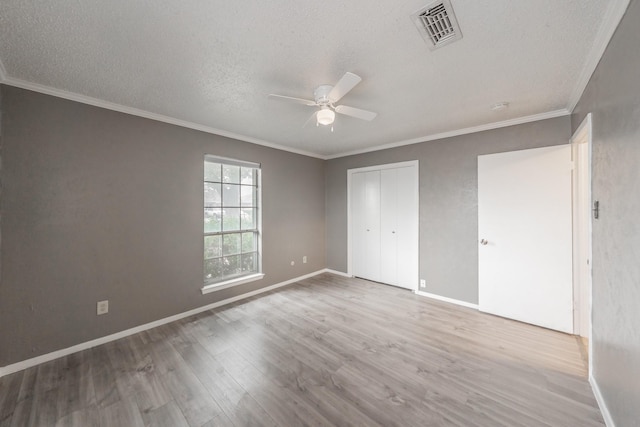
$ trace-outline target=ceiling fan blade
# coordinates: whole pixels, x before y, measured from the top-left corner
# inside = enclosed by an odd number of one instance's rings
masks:
[[[342,105],[335,107],[335,112],[346,115],[360,119],[370,121],[374,119],[377,115],[377,113],[348,106]]]
[[[346,72],[342,78],[338,81],[329,94],[329,98],[332,103],[334,103],[338,101],[362,80],[359,76],[350,72]]]
[[[270,94],[269,93],[268,98],[274,100],[289,102],[301,104],[309,106],[314,106],[316,105],[315,101],[298,98],[279,95],[274,94]]]
[[[310,122],[316,118],[317,111],[316,111],[307,119],[303,126],[304,129]]]

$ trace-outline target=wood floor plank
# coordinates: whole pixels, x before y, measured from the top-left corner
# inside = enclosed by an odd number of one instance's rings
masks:
[[[189,427],[188,423],[181,411],[174,401],[171,401],[160,407],[152,409],[143,414],[145,423],[148,427]]]
[[[206,389],[187,365],[185,365],[160,377],[173,396],[174,399],[190,426],[199,426],[218,416],[222,411],[219,406],[213,399]]]
[[[588,372],[580,342],[575,337],[421,297],[406,290],[359,279],[323,274],[302,281],[296,284],[215,309],[0,378],[0,427],[45,426],[278,426],[456,426],[507,427],[564,426],[601,427],[605,425],[587,379]]]
[[[266,412],[226,371],[223,367],[198,341],[189,346],[183,347],[181,355],[194,372],[198,372],[198,378],[211,395],[227,417],[234,422],[241,426],[249,425],[258,426],[273,426],[277,425]]]
[[[76,412],[93,405],[96,400],[92,371],[91,354],[90,350],[72,354],[65,357],[64,374],[64,378],[58,389],[57,398],[57,417],[62,418],[69,414]]]
[[[139,409],[133,400],[125,399],[103,408],[99,408],[100,422],[100,426],[117,426],[140,427],[144,427],[144,423]]]
[[[57,420],[55,427],[100,427],[100,415],[98,406],[94,404],[82,409],[67,414]]]
[[[24,377],[24,372],[17,372],[0,378],[0,425],[9,425],[11,419],[17,403]]]
[[[312,406],[308,404],[296,393],[289,387],[284,386],[280,383],[273,381],[253,366],[239,353],[234,350],[229,350],[214,356],[242,387],[247,390],[274,420],[281,426],[297,425],[304,426],[312,425],[317,426],[329,426],[333,425]]]

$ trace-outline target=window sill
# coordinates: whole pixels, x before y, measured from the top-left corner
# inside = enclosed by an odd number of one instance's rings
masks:
[[[263,272],[250,275],[218,283],[203,286],[201,289],[202,294],[205,294],[233,287],[239,285],[249,283],[254,281],[261,280],[264,276]]]

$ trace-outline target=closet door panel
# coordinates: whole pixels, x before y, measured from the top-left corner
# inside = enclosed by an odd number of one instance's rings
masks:
[[[396,285],[398,272],[397,249],[397,219],[398,199],[397,189],[398,185],[397,178],[397,169],[383,169],[381,173],[380,209],[381,213],[380,218],[380,236],[381,246],[380,281],[382,282]]]
[[[351,220],[353,228],[352,232],[353,244],[353,275],[376,281],[380,281],[380,172],[375,170],[370,172],[356,173],[352,175],[352,216]]]
[[[396,174],[396,220],[395,224],[397,277],[395,284],[399,286],[411,289],[417,289],[418,279],[418,214],[419,208],[418,204],[417,173],[417,168],[412,167],[395,168]]]
[[[366,172],[365,203],[364,211],[366,229],[365,230],[365,242],[364,255],[366,258],[366,278],[376,281],[380,281],[380,266],[381,262],[380,243],[380,171]]]

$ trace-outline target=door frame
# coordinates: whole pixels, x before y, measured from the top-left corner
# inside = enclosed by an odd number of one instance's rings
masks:
[[[387,164],[383,164],[357,168],[347,169],[347,230],[347,274],[353,278],[352,262],[353,258],[352,253],[352,235],[351,200],[351,189],[352,175],[356,173],[388,169],[392,169],[402,167],[414,167],[416,172],[415,175],[416,179],[415,186],[416,192],[415,196],[417,201],[418,209],[416,213],[416,217],[418,232],[415,241],[415,249],[418,254],[418,275],[419,277],[419,211],[420,207],[419,196],[419,160],[407,161]],[[418,289],[419,278],[416,276],[416,281],[414,291]]]
[[[573,167],[572,191],[573,199],[573,237],[574,249],[573,253],[574,283],[574,334],[589,338],[589,354],[591,354],[591,323],[592,277],[591,273],[592,267],[592,243],[591,184],[592,120],[592,114],[588,113],[571,138]],[[585,267],[585,257],[588,263]]]

